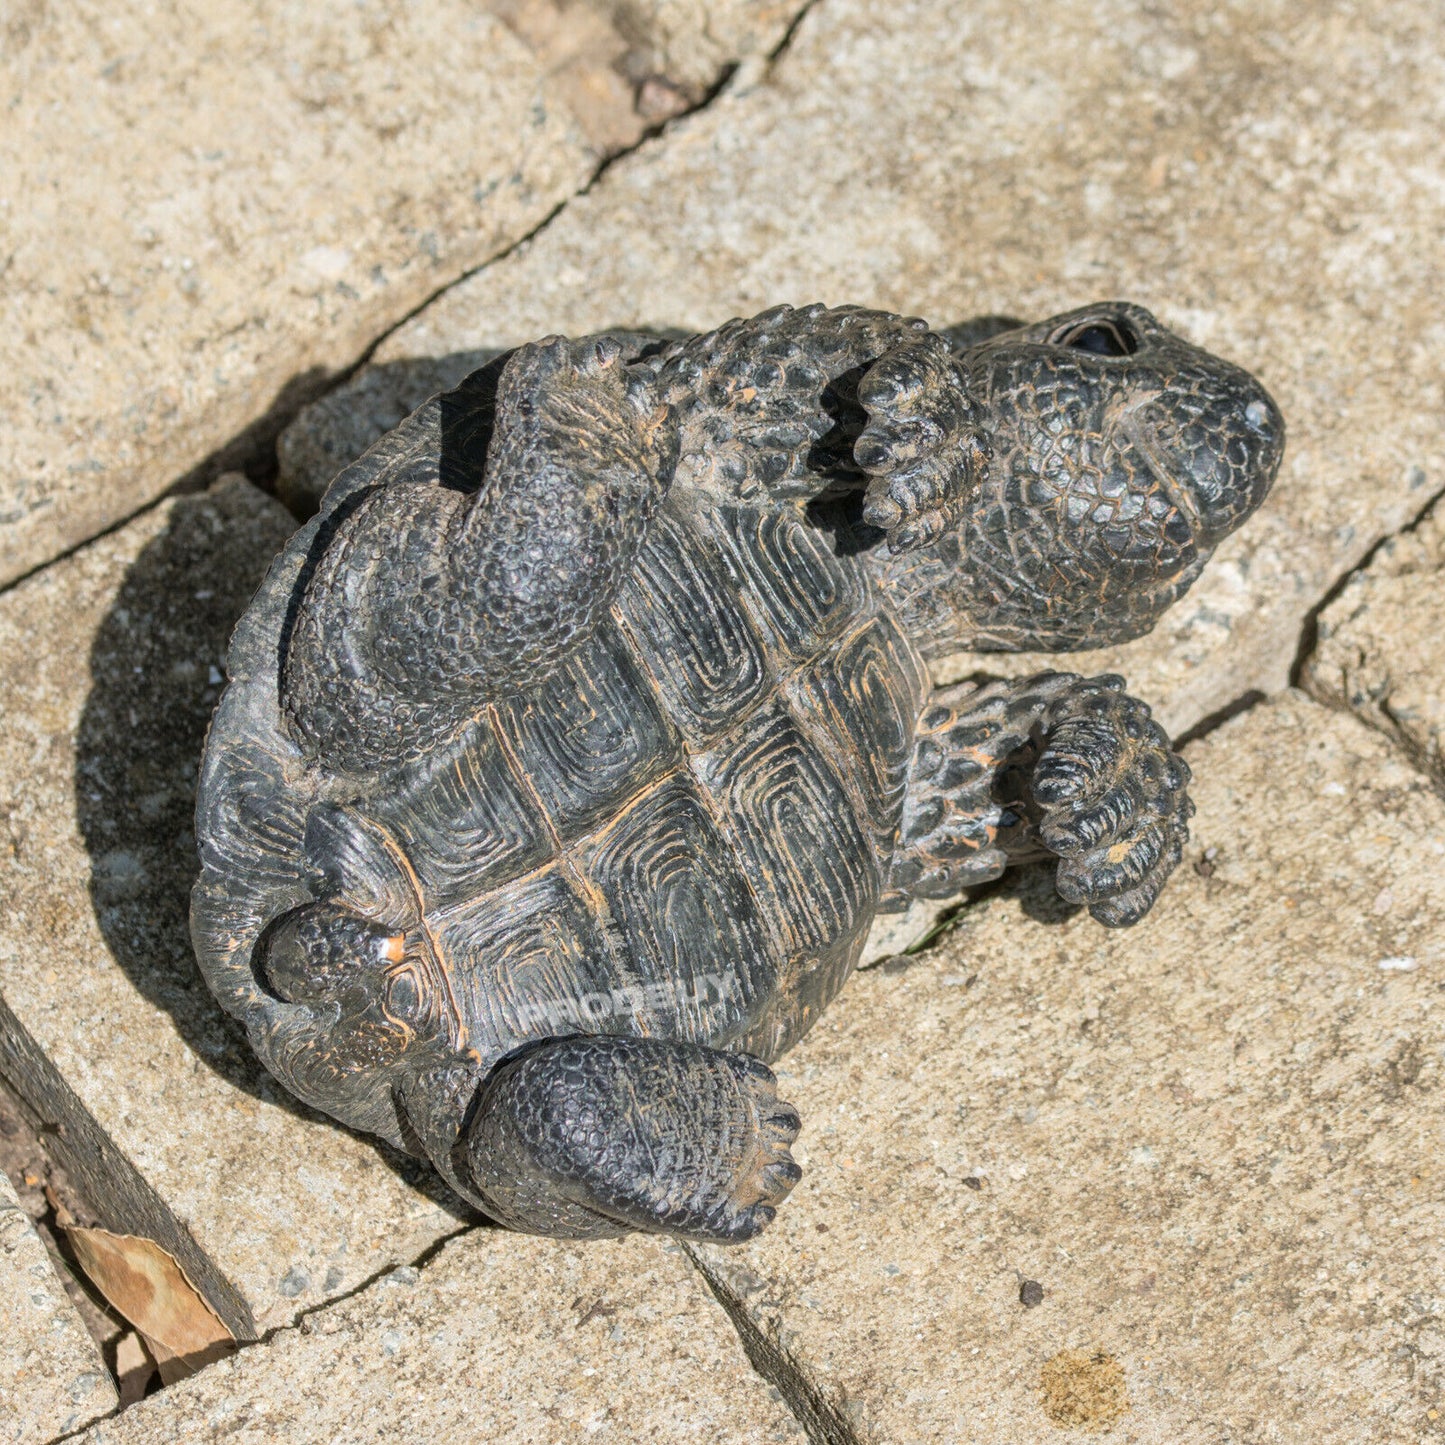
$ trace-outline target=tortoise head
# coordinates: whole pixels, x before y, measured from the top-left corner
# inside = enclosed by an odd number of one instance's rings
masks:
[[[1217,544],[1254,512],[1268,493],[1282,458],[1285,428],[1280,410],[1249,373],[1180,339],[1139,306],[1108,301],[1002,333],[962,351],[959,360],[976,403],[986,458],[959,528],[931,545],[883,562],[886,580],[914,624],[915,641],[933,655],[960,648],[1070,650],[1127,640],[1144,634],[1195,579]]]

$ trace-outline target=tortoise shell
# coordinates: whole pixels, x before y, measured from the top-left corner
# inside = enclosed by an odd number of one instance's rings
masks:
[[[499,1060],[533,1040],[581,1032],[678,1038],[774,1059],[811,1025],[856,964],[878,903],[899,823],[916,722],[928,688],[927,668],[862,565],[794,509],[727,498],[679,478],[666,498],[604,625],[584,648],[532,690],[485,708],[456,735],[365,786],[308,761],[287,732],[278,705],[278,663],[299,592],[339,523],[371,488],[445,486],[436,464],[442,407],[469,404],[467,384],[426,404],[337,478],[317,515],[283,550],[231,641],[228,685],[213,720],[200,779],[197,828],[203,868],[193,896],[192,929],[202,969],[225,1007],[244,1021],[259,1056],[293,1091],[351,1125],[415,1147],[415,1132],[443,1149],[460,1121],[407,1119],[407,1080],[419,1067],[453,1077],[456,1103]],[[326,1066],[326,1032],[347,1009],[341,997],[330,1014],[287,1002],[265,985],[264,942],[279,921],[347,887],[350,904],[408,940],[385,959],[384,1010],[404,1047],[378,1048],[372,1087],[338,1086]],[[354,864],[345,884],[334,875],[337,857]]]

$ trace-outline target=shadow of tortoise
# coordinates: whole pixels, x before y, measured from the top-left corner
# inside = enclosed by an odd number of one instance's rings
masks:
[[[194,960],[188,922],[190,889],[198,873],[193,821],[197,767],[210,715],[220,691],[222,660],[229,635],[290,529],[279,507],[261,505],[249,483],[236,479],[173,500],[168,525],[137,556],[94,638],[90,656],[91,686],[78,727],[75,766],[77,820],[92,862],[90,892],[95,916],[113,958],[144,998],[167,1013],[194,1054],[236,1089],[303,1117],[319,1118],[270,1079],[249,1048],[244,1031],[213,999]],[[357,1136],[400,1176],[462,1220],[477,1217],[445,1188],[429,1166],[368,1137]]]

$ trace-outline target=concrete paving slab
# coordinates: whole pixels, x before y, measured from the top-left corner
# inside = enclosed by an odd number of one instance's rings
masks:
[[[119,1397],[98,1350],[55,1273],[44,1246],[7,1176],[0,1172],[0,1441],[5,1445],[40,1445],[92,1422],[116,1408]]]
[[[0,388],[7,424],[0,442],[0,585],[132,513],[253,424],[264,434],[268,408],[292,409],[328,375],[351,364],[382,330],[443,286],[527,233],[592,176],[597,159],[529,50],[486,8],[459,0],[416,6],[389,0],[361,7],[339,0],[60,6],[26,2],[6,8],[0,79],[6,114],[0,148],[7,197],[0,199],[0,262],[5,274],[0,346],[9,361]]]
[[[242,1445],[294,1442],[415,1442],[419,1445],[546,1445],[583,1439],[753,1445],[804,1439],[795,1418],[750,1368],[730,1325],[678,1247],[642,1239],[577,1245],[478,1229],[451,1242],[421,1269],[398,1269],[354,1298],[309,1315],[299,1324],[153,1397],[81,1437],[89,1445],[149,1445],[184,1438],[224,1438]]]
[[[703,102],[738,62],[773,50],[806,0],[614,0],[488,0],[488,6],[528,45],[592,145],[601,155],[611,155],[635,143],[647,130]]]
[[[1445,1304],[1438,1273],[1445,1214],[1439,1148],[1445,1056],[1445,802],[1400,753],[1355,720],[1292,692],[1233,721],[1189,750],[1199,811],[1186,861],[1148,920],[1115,934],[1059,904],[1046,868],[1033,869],[971,909],[936,949],[858,974],[800,1047],[780,1061],[780,1091],[801,1109],[803,1179],[767,1233],[741,1249],[700,1252],[763,1350],[792,1361],[818,1383],[862,1441],[1041,1442],[1060,1424],[1107,1426],[1119,1443],[1433,1441],[1445,1410]]]
[[[172,1254],[235,1335],[248,1339],[417,1256],[460,1222],[430,1174],[301,1109],[263,1074],[242,1036],[212,1000],[194,963],[187,927],[188,895],[197,870],[192,827],[194,774],[230,630],[294,523],[279,505],[238,477],[205,494],[174,498],[0,596],[0,685],[7,723],[0,731],[0,899],[0,1073],[54,1131],[47,1140],[105,1229],[150,1237]]]

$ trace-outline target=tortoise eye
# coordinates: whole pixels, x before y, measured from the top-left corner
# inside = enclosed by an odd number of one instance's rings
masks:
[[[1139,338],[1131,326],[1122,318],[1093,318],[1072,326],[1051,338],[1052,343],[1102,356],[1119,357],[1135,354],[1139,345]]]

